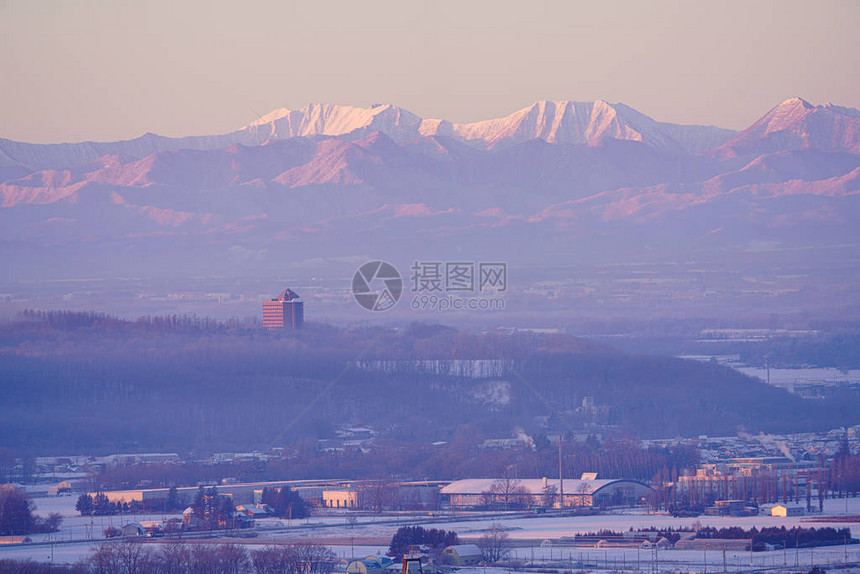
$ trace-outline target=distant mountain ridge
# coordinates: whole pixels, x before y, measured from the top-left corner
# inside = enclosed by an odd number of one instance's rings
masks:
[[[414,258],[419,250],[432,250],[436,259],[468,249],[514,263],[554,258],[552,245],[569,256],[603,262],[680,257],[690,253],[731,260],[763,246],[800,259],[820,249],[836,258],[858,246],[860,207],[860,111],[833,105],[815,106],[797,97],[782,102],[741,133],[704,126],[680,126],[656,121],[622,104],[541,101],[503,118],[465,124],[425,119],[395,106],[353,107],[314,103],[300,110],[277,110],[230,134],[169,139],[152,134],[121,142],[40,145],[0,140],[0,251],[13,271],[40,269],[58,273],[72,266],[95,273],[114,272],[120,266],[184,270],[193,259],[198,273],[251,273],[290,261],[376,256],[393,260]],[[170,244],[165,255],[155,255],[154,245]]]
[[[657,122],[623,104],[612,104],[599,100],[595,102],[539,101],[506,117],[466,124],[453,123],[446,120],[424,119],[399,107],[388,105],[365,108],[316,104],[294,111],[284,109],[276,110],[243,129],[259,132],[263,130],[271,138],[360,135],[378,131],[387,135],[399,143],[406,143],[422,136],[445,136],[482,147],[517,144],[533,139],[554,143],[583,144],[594,145],[605,139],[640,141],[659,148],[695,153],[709,150],[731,137],[734,131],[702,126],[684,126]]]
[[[743,132],[708,126],[682,125],[659,122],[623,104],[606,102],[538,101],[505,117],[463,124],[441,119],[424,119],[405,109],[392,105],[379,105],[367,108],[330,104],[311,104],[299,110],[277,109],[236,131],[219,135],[172,138],[149,133],[131,140],[51,144],[32,144],[0,138],[0,181],[42,169],[55,169],[88,163],[107,155],[116,155],[122,162],[134,161],[155,153],[180,149],[211,150],[233,145],[258,146],[271,140],[305,137],[329,136],[356,139],[377,131],[385,134],[401,145],[424,137],[441,136],[452,138],[478,148],[487,148],[518,144],[535,139],[553,143],[598,145],[608,139],[641,142],[656,148],[674,152],[696,154],[713,150],[725,157],[782,149],[822,148],[860,151],[860,111],[835,105],[814,106],[799,98],[791,98],[781,103]]]
[[[658,122],[622,104],[612,104],[602,101],[587,103],[541,101],[503,118],[460,124],[438,119],[423,119],[409,111],[392,105],[383,105],[366,108],[328,104],[311,104],[299,110],[277,109],[235,132],[220,135],[171,138],[149,133],[134,139],[111,142],[93,142],[50,144],[30,144],[0,138],[0,171],[0,178],[5,174],[19,175],[25,170],[54,169],[91,162],[105,155],[115,155],[123,161],[133,161],[154,153],[179,149],[212,150],[236,144],[256,146],[273,139],[324,136],[347,136],[353,139],[378,131],[403,144],[427,136],[446,136],[480,147],[510,145],[537,138],[552,143],[595,144],[607,138],[638,141],[664,149],[694,153],[706,151],[728,140],[736,132],[712,127],[678,125]]]

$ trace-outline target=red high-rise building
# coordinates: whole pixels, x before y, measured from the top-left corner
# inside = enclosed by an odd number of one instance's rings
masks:
[[[287,289],[277,297],[263,303],[263,324],[265,328],[272,329],[280,329],[293,330],[301,328],[303,324],[303,302],[299,300],[299,296],[291,289]]]

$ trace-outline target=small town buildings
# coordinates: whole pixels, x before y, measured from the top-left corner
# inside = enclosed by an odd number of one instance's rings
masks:
[[[777,504],[771,508],[771,516],[780,517],[786,517],[801,516],[805,514],[805,508],[801,505]]]
[[[419,560],[412,559],[407,562],[407,574],[438,574],[439,570],[437,569],[436,565],[429,561],[429,556],[421,556]],[[387,567],[386,570],[387,574],[402,574],[403,568],[402,563],[398,564],[395,563]]]
[[[482,561],[483,555],[479,547],[474,544],[462,544],[460,545],[454,545],[446,547],[442,552],[443,560],[449,564],[455,566],[469,566],[476,565]]]
[[[644,540],[639,544],[639,548],[644,549],[651,549],[655,548],[662,549],[671,549],[673,546],[672,542],[665,537],[661,537],[655,541],[648,540]]]
[[[358,507],[358,498],[359,494],[356,489],[348,488],[343,489],[331,490],[323,490],[322,495],[322,506],[330,508],[345,508],[354,509]]]
[[[50,486],[48,490],[49,494],[58,496],[64,494],[70,493],[72,490],[72,484],[66,480],[62,480],[56,485]]]
[[[369,555],[364,558],[352,561],[347,565],[347,574],[383,574],[386,568],[393,563],[391,559],[385,556],[379,557]]]
[[[753,506],[749,506],[746,500],[716,500],[713,506],[705,508],[705,514],[711,516],[753,516],[758,514],[758,509]]]
[[[745,539],[728,539],[706,538],[691,538],[683,538],[677,541],[674,546],[674,550],[700,550],[698,551],[711,550],[744,551],[749,550],[749,540]]]
[[[122,527],[121,532],[123,537],[127,537],[146,536],[147,534],[144,526],[137,522],[133,522],[127,524]]]
[[[251,519],[267,518],[273,516],[274,512],[273,508],[271,506],[264,504],[249,504],[247,505],[240,505],[236,506],[236,511]]]
[[[759,514],[766,516],[771,516],[773,507],[777,504],[774,503],[770,503],[766,504],[759,504]]]
[[[203,487],[207,488],[215,488],[219,495],[230,496],[234,504],[260,504],[263,489],[271,489],[289,487],[296,491],[304,500],[318,501],[324,485],[333,483],[331,481],[279,481],[248,483],[241,483],[229,482]],[[115,491],[105,491],[104,493],[111,502],[149,502],[166,500],[169,492],[169,488],[157,488],[153,489],[138,489]],[[196,487],[177,487],[177,494],[186,504],[192,502],[198,490]],[[98,492],[89,492],[90,496],[95,496]]]
[[[437,509],[440,489],[449,483],[437,481],[420,481],[398,482],[376,481],[357,481],[345,483],[338,488],[333,487],[322,489],[320,505],[327,508],[339,508],[371,510]]]
[[[28,536],[0,536],[0,545],[9,544],[21,544],[32,543],[32,538]]]
[[[189,506],[183,511],[182,516],[182,520],[185,527],[193,529],[199,525],[199,520],[195,517],[193,508]]]

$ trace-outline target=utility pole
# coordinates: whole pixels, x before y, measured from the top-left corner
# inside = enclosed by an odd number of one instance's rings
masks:
[[[751,568],[753,564],[753,543],[752,536],[749,541],[749,557],[750,562],[749,564]]]
[[[799,567],[799,532],[798,532],[796,540],[796,554],[795,567]]]
[[[563,457],[562,450],[563,432],[559,432],[558,451],[559,477],[559,506],[560,510],[564,510],[564,498],[563,475]]]
[[[770,385],[771,383],[770,373],[769,360],[768,356],[765,357],[766,364],[767,384]]]

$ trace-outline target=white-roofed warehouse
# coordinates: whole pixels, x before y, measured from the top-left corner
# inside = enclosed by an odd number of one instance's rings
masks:
[[[485,478],[483,479],[467,479],[455,481],[440,490],[441,501],[452,507],[492,507],[508,509],[518,509],[536,506],[551,507],[558,507],[559,479],[511,479]],[[583,479],[565,479],[563,483],[564,507],[619,506],[636,506],[644,503],[651,488],[642,482],[625,479],[597,479],[595,475],[583,475]]]

